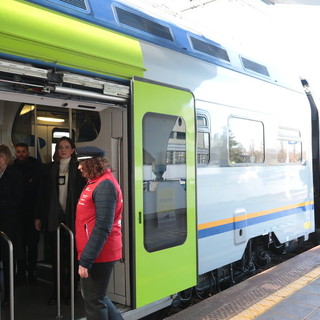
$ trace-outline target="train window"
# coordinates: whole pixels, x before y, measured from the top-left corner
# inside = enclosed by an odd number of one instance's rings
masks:
[[[209,132],[210,132],[208,124],[208,120],[206,116],[202,115],[197,115],[197,164],[199,164],[204,165],[209,163],[210,157],[210,136]]]
[[[187,232],[186,213],[186,191],[185,187],[186,175],[186,141],[185,137],[186,129],[185,122],[182,118],[174,116],[151,113],[147,113],[144,117],[143,122],[143,169],[144,191],[143,195],[144,207],[144,244],[145,248],[148,252],[152,252],[180,245],[185,241]]]
[[[285,164],[294,163],[301,163],[302,159],[302,144],[300,139],[301,135],[299,130],[286,128],[279,128],[278,133],[277,159],[279,163]]]
[[[282,127],[278,129],[278,135],[279,137],[294,138],[300,138],[301,136],[301,134],[299,130],[288,128],[282,128]]]
[[[172,164],[181,164],[186,162],[186,154],[185,143],[186,135],[184,121],[180,118],[178,118],[177,122],[170,134],[169,136],[167,153],[166,165]]]
[[[208,122],[206,117],[201,115],[198,115],[197,118],[197,126],[200,127],[208,127]]]
[[[70,137],[70,133],[68,129],[62,129],[57,128],[53,129],[52,141],[56,142],[56,141],[62,137]],[[74,137],[74,133],[73,131],[73,135]]]
[[[69,129],[58,128],[54,128],[52,131],[52,135],[51,152],[52,156],[54,159],[55,148],[56,144],[61,137],[70,137],[70,134]],[[73,129],[72,135],[74,138],[74,131]]]
[[[279,163],[301,163],[302,159],[302,146],[301,142],[297,141],[289,140],[279,140],[277,158]]]
[[[259,163],[263,163],[265,158],[264,149],[265,151],[264,142],[264,128],[262,122],[239,118],[231,117],[228,122],[229,136],[229,160],[230,164],[238,164]]]

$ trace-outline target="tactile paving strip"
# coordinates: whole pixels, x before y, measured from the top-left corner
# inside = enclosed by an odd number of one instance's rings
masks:
[[[263,312],[289,296],[299,289],[320,276],[320,258],[318,253],[312,257],[299,261],[299,266],[295,266],[287,269],[285,273],[281,274],[258,287],[251,290],[246,290],[246,293],[242,295],[238,298],[227,303],[201,319],[206,320],[225,320],[229,319],[236,320],[248,320],[253,319]]]

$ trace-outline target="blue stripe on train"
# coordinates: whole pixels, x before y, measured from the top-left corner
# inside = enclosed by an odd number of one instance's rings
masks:
[[[222,225],[216,226],[198,231],[198,239],[209,237],[218,234],[230,231],[257,224],[268,221],[273,220],[287,216],[304,212],[308,210],[313,210],[315,205],[311,204],[310,205],[293,208],[272,213],[265,215],[260,216],[241,221],[229,223]]]

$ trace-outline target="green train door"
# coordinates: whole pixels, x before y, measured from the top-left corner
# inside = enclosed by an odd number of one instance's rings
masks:
[[[195,115],[194,96],[188,91],[154,83],[135,78],[132,82],[133,97],[132,101],[131,136],[133,159],[132,169],[134,173],[133,178],[134,249],[134,304],[136,308],[143,306],[166,297],[195,285],[197,281],[197,265],[195,183]]]

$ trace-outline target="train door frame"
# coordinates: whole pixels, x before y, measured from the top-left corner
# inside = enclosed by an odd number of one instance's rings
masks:
[[[315,241],[319,241],[320,237],[320,215],[319,217],[320,209],[320,182],[319,178],[320,170],[320,164],[319,160],[320,152],[319,125],[320,127],[319,120],[319,109],[316,102],[317,98],[312,91],[307,80],[301,78],[301,82],[303,86],[310,105],[312,121],[312,157],[313,179],[314,200],[315,220],[315,232],[313,236]]]
[[[133,279],[134,283],[133,292],[134,299],[133,304],[134,308],[139,308],[168,297],[172,298],[174,294],[185,289],[195,286],[197,282],[197,229],[195,184],[196,174],[196,139],[195,122],[196,116],[194,95],[188,90],[136,77],[131,81],[131,93],[130,125],[129,132],[131,133],[130,150],[132,156],[131,165],[131,172],[132,208],[133,236],[132,253],[134,257],[133,268]],[[146,250],[144,239],[144,220],[146,213],[143,202],[145,192],[143,170],[144,165],[143,155],[145,151],[143,131],[144,118],[147,113],[157,114],[179,118],[183,118],[186,123],[186,170],[186,200],[187,236],[182,244],[153,251]],[[157,209],[161,200],[159,195],[155,201]],[[169,187],[164,193],[172,191]],[[175,202],[173,198],[168,201]],[[175,203],[170,205],[174,207]]]

